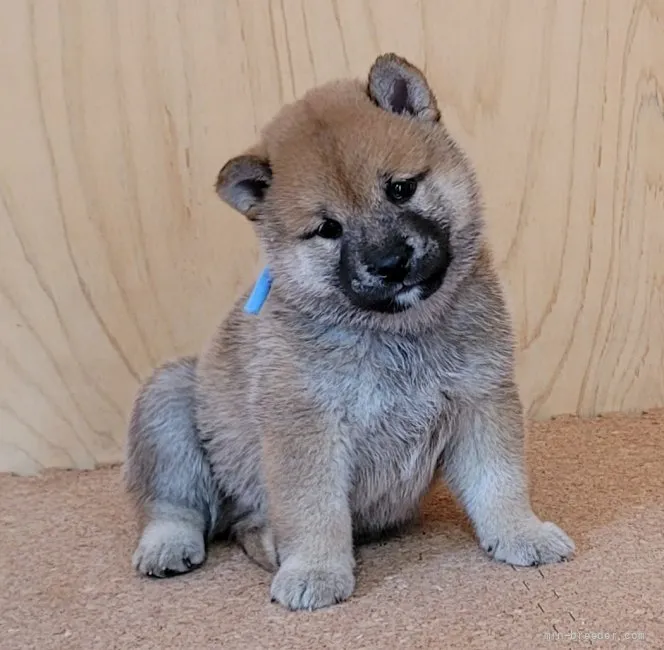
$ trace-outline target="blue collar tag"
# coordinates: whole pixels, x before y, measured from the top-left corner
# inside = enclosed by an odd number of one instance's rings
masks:
[[[244,312],[251,315],[255,315],[259,313],[267,299],[272,285],[272,277],[268,267],[265,267],[259,276],[247,301],[244,307]]]

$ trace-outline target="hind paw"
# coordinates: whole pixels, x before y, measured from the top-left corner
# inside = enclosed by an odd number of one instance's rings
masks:
[[[202,564],[206,558],[205,540],[202,532],[195,527],[188,523],[177,521],[162,521],[156,520],[147,525],[133,557],[133,566],[139,573],[152,577],[166,578],[191,571]]]

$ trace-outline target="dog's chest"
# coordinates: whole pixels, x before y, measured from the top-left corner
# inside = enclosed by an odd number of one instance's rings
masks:
[[[366,484],[368,489],[382,494],[389,485],[402,490],[405,484],[419,490],[419,483],[429,481],[444,442],[444,417],[450,403],[444,391],[445,370],[437,362],[437,358],[416,341],[401,341],[394,345],[367,337],[325,350],[317,362],[312,364],[309,375],[312,386],[319,396],[330,429],[342,436],[353,458],[357,482]]]

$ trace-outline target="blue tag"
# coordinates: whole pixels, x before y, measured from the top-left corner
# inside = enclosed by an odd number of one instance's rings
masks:
[[[272,277],[270,273],[269,268],[265,267],[259,276],[249,297],[244,307],[245,313],[255,315],[259,313],[267,299],[272,283]]]

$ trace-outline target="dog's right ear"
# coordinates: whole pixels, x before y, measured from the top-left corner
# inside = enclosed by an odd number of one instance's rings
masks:
[[[238,156],[228,161],[219,172],[216,184],[216,190],[221,199],[252,221],[256,221],[260,217],[261,207],[272,180],[272,171],[267,159],[253,152]]]

